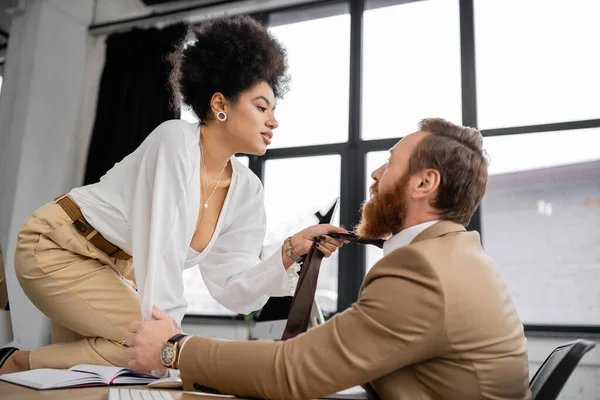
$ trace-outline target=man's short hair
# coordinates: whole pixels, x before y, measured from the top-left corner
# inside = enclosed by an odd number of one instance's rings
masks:
[[[481,133],[475,128],[460,126],[440,118],[428,118],[422,120],[419,125],[420,130],[431,133],[420,141],[409,161],[409,175],[430,168],[439,171],[441,179],[436,198],[431,201],[431,205],[435,208],[440,218],[453,221],[464,225],[468,225],[485,192],[488,174],[488,165],[486,155],[482,149],[483,141]]]

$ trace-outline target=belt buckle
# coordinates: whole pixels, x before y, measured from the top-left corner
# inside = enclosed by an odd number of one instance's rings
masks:
[[[73,226],[82,234],[83,234],[89,230],[90,228],[85,222],[80,219],[78,219],[73,222]]]

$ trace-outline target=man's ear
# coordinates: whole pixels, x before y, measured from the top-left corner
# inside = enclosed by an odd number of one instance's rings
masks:
[[[425,169],[419,173],[413,189],[413,198],[421,199],[422,198],[429,197],[436,192],[440,185],[441,181],[441,177],[439,171],[432,169]]]

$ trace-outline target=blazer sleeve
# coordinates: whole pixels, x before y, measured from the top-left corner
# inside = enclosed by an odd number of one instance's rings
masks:
[[[444,296],[438,276],[420,253],[409,247],[405,247],[382,259],[366,277],[357,303],[326,323],[288,341],[282,342],[221,342],[199,337],[190,338],[181,356],[180,367],[185,390],[213,388],[223,393],[272,399],[302,399],[317,398],[343,389],[370,382],[408,365],[424,361],[435,356],[438,347],[437,338],[443,333],[444,307]]]

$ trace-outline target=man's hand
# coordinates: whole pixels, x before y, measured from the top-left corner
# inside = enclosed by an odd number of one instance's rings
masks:
[[[126,356],[128,360],[128,367],[135,370],[144,371],[164,370],[165,368],[160,360],[160,353],[167,340],[178,333],[181,333],[181,330],[172,318],[165,313],[153,307],[152,317],[156,320],[152,321],[137,321],[131,322],[128,326],[128,332],[125,337],[125,342],[128,347],[125,351]]]

